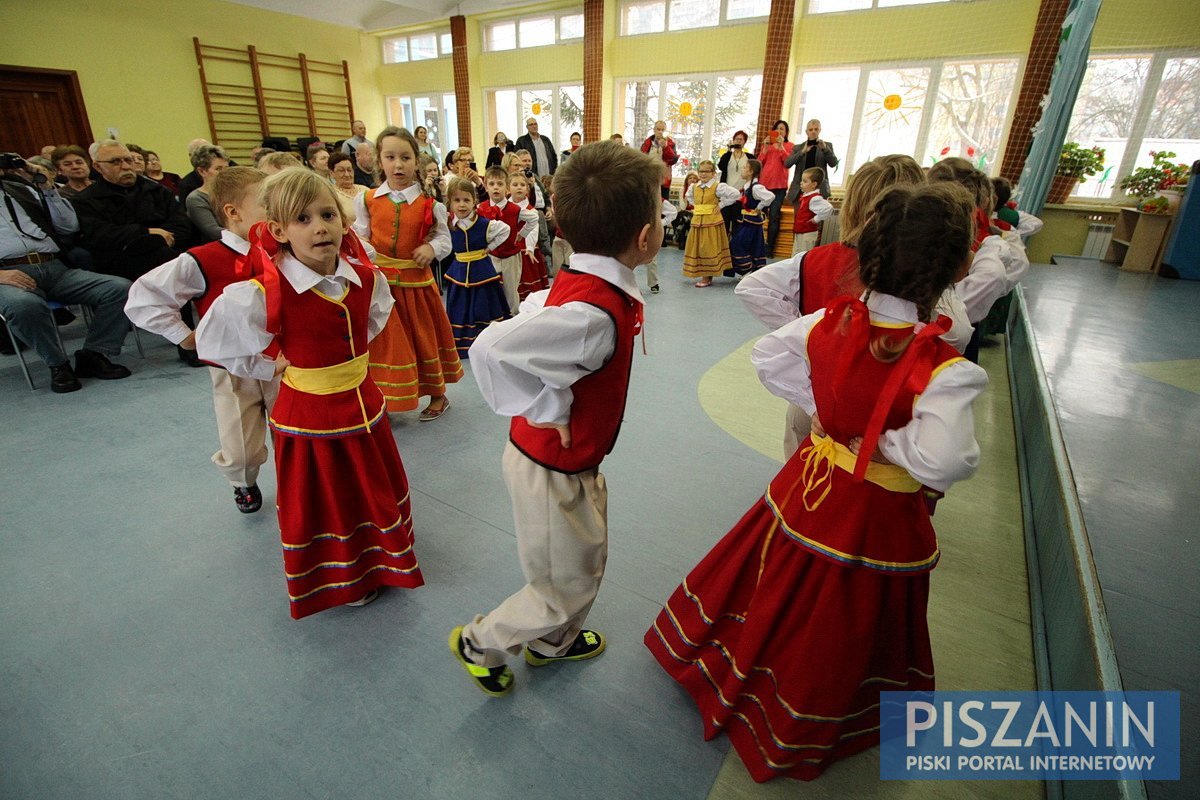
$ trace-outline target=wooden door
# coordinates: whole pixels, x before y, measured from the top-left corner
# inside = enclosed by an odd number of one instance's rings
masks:
[[[77,144],[86,148],[93,139],[76,72],[0,65],[0,152],[15,152],[23,156],[38,155],[44,145]]]

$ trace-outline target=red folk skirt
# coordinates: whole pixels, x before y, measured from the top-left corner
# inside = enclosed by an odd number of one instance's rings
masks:
[[[884,691],[918,691],[934,689],[933,663],[926,617],[929,573],[899,574],[839,564],[800,546],[778,527],[771,507],[761,498],[684,580],[646,634],[644,642],[668,674],[683,686],[699,707],[706,740],[725,732],[752,776],[759,783],[782,775],[803,780],[815,779],[832,762],[875,746],[879,741],[879,692]]]
[[[294,620],[359,599],[380,586],[415,588],[424,584],[413,548],[413,534],[408,481],[386,415],[381,413],[369,432],[325,438],[286,435],[273,430],[278,489],[277,506],[291,614]]]
[[[534,250],[532,255],[527,251],[521,251],[521,273],[518,288],[519,299],[523,300],[531,293],[549,288],[550,284],[548,273],[542,251],[538,248]]]

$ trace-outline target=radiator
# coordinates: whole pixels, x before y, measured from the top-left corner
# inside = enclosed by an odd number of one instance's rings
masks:
[[[1081,256],[1085,258],[1103,259],[1107,252],[1114,230],[1114,225],[1092,222],[1088,226],[1087,235]]]

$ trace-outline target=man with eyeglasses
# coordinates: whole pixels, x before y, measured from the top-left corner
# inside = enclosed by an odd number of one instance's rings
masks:
[[[125,146],[113,139],[98,143],[93,164],[101,178],[72,199],[79,217],[83,246],[92,253],[97,271],[134,280],[155,267],[179,256],[192,243],[193,229],[182,206],[168,189],[153,181],[137,176],[131,155]]]

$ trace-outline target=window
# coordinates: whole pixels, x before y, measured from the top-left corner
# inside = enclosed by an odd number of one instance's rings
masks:
[[[383,40],[383,60],[385,64],[434,59],[451,56],[452,52],[452,39],[449,31],[423,31],[402,36],[392,37]]]
[[[483,27],[483,41],[485,51],[500,51],[547,46],[583,37],[583,14],[578,8],[565,11],[486,23]]]
[[[1108,199],[1125,197],[1118,187],[1119,180],[1137,167],[1151,165],[1150,150],[1175,152],[1174,162],[1189,163],[1200,158],[1200,110],[1194,101],[1200,91],[1200,57],[1160,53],[1128,56],[1095,56],[1089,60],[1073,112],[1066,139],[1088,146],[1099,146],[1105,148],[1105,165],[1102,172],[1077,185],[1072,196]]]
[[[528,88],[510,88],[487,90],[487,96],[488,144],[490,148],[496,132],[503,132],[511,142],[526,134],[525,121],[531,117],[538,120],[540,135],[550,138],[559,153],[570,146],[569,137],[572,132],[582,132],[583,112],[583,85],[547,85]]]
[[[822,138],[832,143],[843,164],[829,176],[832,185],[841,185],[857,166],[877,156],[895,153],[911,154],[925,167],[948,155],[965,157],[988,174],[998,168],[998,157],[1009,122],[1009,114],[1016,89],[1019,63],[1015,58],[993,60],[913,63],[851,69],[803,71],[798,81],[799,93],[792,138],[793,143],[804,137],[803,127],[810,118],[822,121]]]
[[[952,0],[809,0],[807,13],[811,15],[819,14],[872,9],[944,2],[948,2]]]
[[[621,34],[626,36],[688,30],[703,27],[714,27],[730,21],[752,20],[767,17],[770,9],[770,0],[625,0],[621,7]]]
[[[456,98],[454,92],[419,96],[389,96],[386,100],[389,124],[407,128],[411,131],[421,125],[427,129],[428,139],[438,153],[442,164],[449,151],[457,148],[459,143]]]
[[[709,75],[625,81],[618,84],[616,128],[632,146],[640,147],[659,118],[667,124],[667,133],[675,142],[680,159],[674,170],[676,175],[683,175],[703,159],[715,160],[725,151],[736,130],[746,130],[751,143],[755,142],[758,97],[761,92],[761,74]]]

